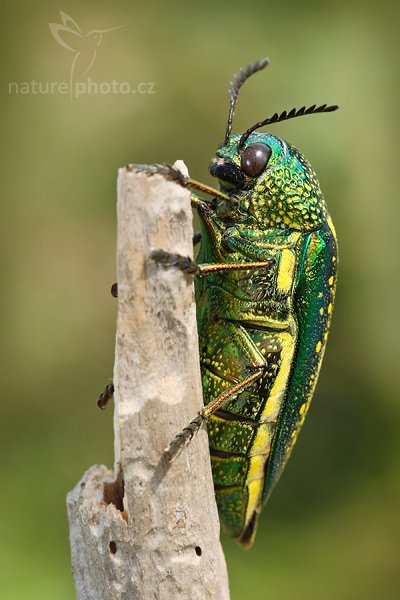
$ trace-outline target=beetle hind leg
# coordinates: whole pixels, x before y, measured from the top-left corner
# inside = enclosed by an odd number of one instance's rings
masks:
[[[182,451],[191,441],[200,429],[206,419],[201,410],[198,415],[172,440],[168,447],[164,452],[164,456],[167,461],[171,463],[177,458]]]
[[[98,408],[104,410],[110,399],[113,397],[114,393],[114,383],[110,383],[106,385],[104,389],[99,396],[97,400],[97,404]]]
[[[266,365],[261,365],[253,368],[254,372],[248,377],[231,388],[216,398],[201,410],[198,414],[172,441],[164,453],[164,457],[170,462],[176,459],[182,451],[190,442],[206,420],[234,396],[242,391],[246,387],[261,377],[265,369]]]

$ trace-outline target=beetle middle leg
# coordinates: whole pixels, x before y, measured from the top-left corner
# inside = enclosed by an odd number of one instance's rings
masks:
[[[265,268],[272,268],[275,264],[275,259],[273,258],[262,261],[242,263],[224,263],[198,264],[189,257],[167,252],[163,250],[157,250],[152,252],[150,256],[153,260],[166,267],[175,267],[186,273],[190,274],[203,276],[215,272],[233,270],[243,270]]]
[[[166,267],[175,267],[188,274],[193,275],[205,276],[210,273],[214,273],[219,271],[238,270],[244,270],[262,268],[272,268],[275,264],[275,259],[273,258],[262,261],[243,263],[227,263],[221,264],[217,263],[207,264],[198,264],[190,257],[167,252],[163,250],[156,250],[149,255],[154,261]],[[118,284],[114,283],[111,288],[111,293],[113,297],[118,297]]]

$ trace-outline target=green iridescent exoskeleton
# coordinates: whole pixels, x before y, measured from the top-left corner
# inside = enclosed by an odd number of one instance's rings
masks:
[[[315,387],[326,343],[334,299],[337,264],[337,245],[335,232],[316,176],[311,166],[298,150],[277,136],[254,131],[260,126],[304,114],[313,114],[315,107],[282,113],[253,126],[244,135],[230,135],[234,107],[240,86],[254,72],[265,66],[261,61],[239,73],[231,87],[231,107],[225,140],[210,165],[210,173],[219,180],[220,190],[228,199],[218,198],[211,204],[193,196],[193,203],[201,219],[202,239],[198,264],[220,265],[221,269],[196,277],[196,300],[204,403],[208,406],[225,395],[226,401],[208,416],[208,429],[213,476],[220,518],[225,528],[246,547],[252,543],[259,514],[281,474],[305,418]],[[228,391],[248,379],[249,383],[232,396]],[[325,105],[314,112],[336,109]],[[249,268],[237,268],[242,264],[254,264]]]
[[[201,220],[201,246],[196,264],[189,258],[158,251],[152,254],[153,259],[169,267],[173,266],[195,275],[195,284],[202,381],[205,407],[171,444],[167,454],[172,461],[203,423],[207,421],[213,478],[220,518],[226,530],[244,546],[250,546],[254,539],[258,516],[280,476],[305,418],[313,394],[325,349],[335,292],[337,261],[337,246],[335,232],[316,176],[311,166],[297,149],[273,134],[256,132],[262,126],[301,116],[337,110],[337,106],[320,105],[276,114],[254,125],[241,135],[231,135],[232,120],[239,90],[248,77],[268,65],[268,58],[248,66],[233,78],[230,89],[230,107],[225,140],[210,163],[210,172],[219,182],[219,191],[182,175],[172,167],[131,165],[148,173],[162,173],[173,178],[182,185],[213,196],[211,200],[192,194],[192,202]]]
[[[269,266],[217,271],[196,279],[196,296],[203,390],[205,404],[212,402],[231,387],[258,371],[259,376],[209,417],[208,428],[213,475],[220,517],[226,529],[244,545],[252,544],[258,515],[279,477],[305,418],[314,389],[325,346],[333,303],[336,277],[337,255],[335,233],[315,174],[310,165],[296,149],[277,137],[263,133],[252,133],[242,150],[237,149],[241,136],[233,135],[218,151],[209,169],[217,177],[229,175],[230,182],[220,178],[221,190],[239,200],[235,205],[222,201],[213,206],[194,200],[202,225],[202,242],[198,262],[225,265],[269,261]],[[255,143],[266,144],[272,151],[267,165],[257,177],[241,177],[241,155]],[[239,190],[234,183],[235,175],[241,183]]]

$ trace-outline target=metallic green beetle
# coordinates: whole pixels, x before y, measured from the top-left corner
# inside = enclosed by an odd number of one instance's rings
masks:
[[[336,110],[337,106],[315,106],[274,115],[252,126],[243,135],[231,135],[232,120],[240,87],[248,77],[268,65],[268,58],[247,66],[234,78],[230,88],[231,101],[225,139],[210,164],[210,173],[219,180],[220,192],[186,177],[169,167],[131,165],[149,173],[163,173],[184,185],[213,195],[211,202],[192,194],[192,201],[201,219],[202,233],[198,264],[188,258],[159,251],[153,252],[153,258],[167,266],[174,266],[195,275],[195,283],[202,380],[205,408],[172,443],[169,452],[170,458],[178,454],[202,424],[207,419],[213,477],[220,518],[226,529],[245,547],[252,544],[260,511],[281,474],[305,418],[315,387],[326,343],[334,299],[337,263],[337,248],[335,232],[316,176],[311,166],[297,149],[281,139],[268,133],[254,133],[262,126],[303,115]]]

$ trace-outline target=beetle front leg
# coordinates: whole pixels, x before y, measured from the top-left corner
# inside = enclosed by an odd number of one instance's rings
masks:
[[[185,186],[186,182],[189,178],[180,171],[171,165],[165,164],[150,164],[152,165],[130,163],[125,167],[129,171],[137,171],[142,172],[150,176],[157,174],[159,174],[167,178],[177,182]]]
[[[212,196],[236,205],[238,203],[237,199],[198,181],[193,179],[190,177],[185,175],[172,165],[164,164],[142,165],[133,163],[126,166],[127,170],[142,172],[150,176],[152,175],[159,174],[181,185],[182,187],[194,189],[201,191]],[[200,201],[210,205],[210,201],[200,199]]]

